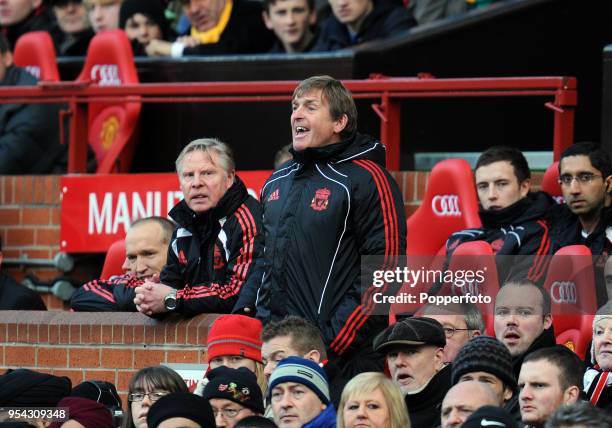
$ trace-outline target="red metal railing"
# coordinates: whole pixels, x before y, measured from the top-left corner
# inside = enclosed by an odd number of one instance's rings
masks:
[[[370,99],[376,101],[371,105],[381,120],[381,142],[387,146],[387,162],[390,170],[399,170],[401,123],[401,99],[412,98],[487,97],[529,97],[538,96],[550,98],[544,105],[554,111],[554,128],[553,145],[554,159],[558,160],[562,150],[573,143],[574,112],[577,102],[576,78],[569,77],[474,78],[468,79],[404,78],[390,78],[382,76],[374,76],[366,80],[347,80],[343,82],[352,92],[356,99]],[[36,87],[0,87],[0,103],[68,103],[69,113],[71,118],[68,173],[86,172],[88,109],[89,102],[119,102],[136,101],[146,103],[201,103],[289,101],[298,81],[265,81],[259,82],[164,83],[112,86],[87,85],[64,82],[49,84],[42,83]]]

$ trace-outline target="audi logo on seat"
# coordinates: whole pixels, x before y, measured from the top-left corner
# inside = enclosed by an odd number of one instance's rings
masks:
[[[571,281],[556,281],[552,283],[550,290],[551,299],[556,303],[564,303],[573,304],[577,303],[577,295],[576,284]]]
[[[435,195],[432,200],[432,211],[438,216],[461,216],[461,211],[459,207],[459,197],[456,195]]]

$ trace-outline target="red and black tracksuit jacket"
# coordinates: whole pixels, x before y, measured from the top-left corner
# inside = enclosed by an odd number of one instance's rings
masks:
[[[161,274],[161,282],[178,289],[177,295],[179,304],[177,311],[187,315],[193,315],[204,312],[221,313],[238,312],[247,307],[255,308],[255,292],[260,285],[263,269],[263,241],[260,205],[254,198],[248,195],[246,188],[237,176],[236,181],[226,193],[215,208],[205,214],[195,215],[183,200],[170,211],[170,216],[180,225],[173,235],[169,248],[167,263]],[[145,282],[130,273],[105,280],[93,280],[79,288],[72,296],[71,307],[76,311],[137,311],[134,301],[136,288]]]
[[[139,278],[133,274],[128,273],[123,275],[114,276],[107,280],[95,279],[85,284],[75,291],[71,298],[71,307],[74,311],[93,312],[137,311],[136,307],[133,301],[135,297],[135,288],[143,284],[144,280]]]
[[[161,282],[177,289],[178,306],[177,311],[188,316],[200,313],[226,313],[235,312],[248,307],[254,307],[256,290],[261,281],[263,269],[263,239],[261,217],[261,208],[257,200],[249,195],[243,182],[236,175],[234,185],[229,189],[219,202],[216,207],[205,213],[197,215],[182,200],[168,214],[179,226],[174,233],[169,247],[167,263],[160,275]]]
[[[402,197],[396,182],[384,167],[384,147],[377,141],[363,135],[357,135],[351,139],[327,146],[294,153],[294,160],[275,172],[268,180],[262,190],[261,201],[263,209],[266,247],[264,279],[258,292],[257,315],[263,322],[280,319],[289,314],[304,317],[320,328],[331,357],[344,355],[347,351],[371,347],[372,338],[388,324],[387,316],[371,315],[374,304],[371,294],[377,290],[366,282],[362,291],[360,262],[363,255],[380,255],[382,267],[394,267],[399,255],[405,254],[406,238],[406,222]]]
[[[551,236],[547,219],[548,210],[557,203],[545,192],[532,192],[512,205],[500,210],[481,210],[479,214],[483,225],[483,228],[462,230],[452,234],[447,241],[446,246],[447,257],[451,256],[457,246],[465,242],[478,241],[486,241],[491,245],[496,256],[499,280],[501,284],[509,280],[527,278],[536,284],[543,285],[552,251]]]

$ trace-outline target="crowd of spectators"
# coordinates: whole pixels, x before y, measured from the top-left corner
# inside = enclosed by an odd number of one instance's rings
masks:
[[[499,257],[500,289],[494,297],[493,336],[487,336],[482,312],[474,305],[425,306],[388,326],[387,317],[373,314],[370,291],[362,289],[361,256],[380,255],[388,269],[405,253],[406,221],[400,188],[384,166],[384,149],[377,140],[358,133],[355,103],[341,83],[324,75],[303,80],[292,96],[292,156],[280,164],[263,187],[260,202],[251,197],[236,172],[231,147],[217,139],[203,138],[189,143],[177,157],[176,168],[184,198],[165,218],[140,219],[126,233],[125,275],[86,283],[72,298],[74,311],[131,311],[162,319],[167,314],[223,313],[211,327],[207,340],[208,369],[194,394],[189,391],[180,376],[167,367],[146,367],[132,377],[125,412],[113,386],[95,381],[73,388],[69,379],[25,370],[10,370],[0,377],[0,406],[57,406],[69,408],[70,420],[52,426],[114,427],[120,418],[123,427],[227,427],[276,426],[284,428],[378,427],[382,428],[500,426],[506,427],[609,426],[612,408],[612,305],[604,271],[612,240],[610,217],[612,161],[595,143],[576,143],[560,155],[559,180],[566,204],[556,204],[547,194],[531,191],[529,166],[520,150],[495,146],[482,153],[474,172],[483,228],[452,233],[445,248],[448,260],[461,242],[488,241]],[[258,4],[241,0],[184,1],[181,6],[191,26],[182,32],[168,24],[165,5],[152,0],[88,0],[53,2],[54,19],[41,1],[32,1],[27,15],[9,7],[0,22],[10,44],[18,34],[47,25],[59,49],[77,46],[93,33],[121,26],[131,39],[136,53],[171,56],[257,52],[265,45],[278,53],[337,49],[396,34],[430,18],[412,1],[408,8],[385,2],[330,0],[331,13],[318,30],[316,4],[297,0],[280,0]],[[551,297],[543,287],[543,260],[561,247],[585,244],[597,258],[595,288],[599,309],[593,320],[591,351],[583,362],[567,347],[556,345]],[[507,266],[501,256],[529,256]],[[475,7],[488,2],[468,1],[462,7]]]
[[[112,29],[123,29],[133,43],[135,55],[168,56],[290,52],[330,51],[345,48],[371,40],[388,38],[408,31],[411,27],[458,14],[490,4],[494,0],[411,0],[405,6],[400,0],[331,0],[328,4],[305,0],[163,0],[35,0],[29,1],[7,0],[1,3],[0,26],[13,48],[19,36],[27,32],[41,30],[50,32],[60,56],[84,56],[89,42],[94,33]]]

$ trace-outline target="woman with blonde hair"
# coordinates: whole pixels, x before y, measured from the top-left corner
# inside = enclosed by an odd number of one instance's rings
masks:
[[[358,425],[373,428],[410,428],[411,424],[401,391],[394,383],[383,374],[378,372],[366,372],[357,375],[347,383],[342,393],[337,414],[337,428],[353,428]]]

